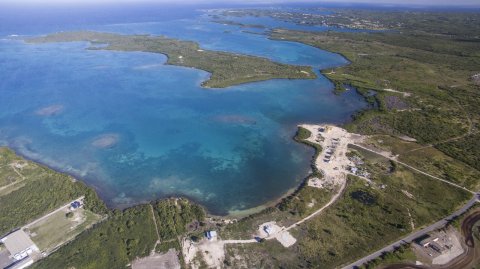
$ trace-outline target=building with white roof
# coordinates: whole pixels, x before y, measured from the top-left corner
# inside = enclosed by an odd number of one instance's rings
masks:
[[[37,246],[23,230],[18,230],[9,234],[0,240],[5,246],[9,252],[12,258],[18,261],[22,260],[30,255],[35,252],[40,252]]]

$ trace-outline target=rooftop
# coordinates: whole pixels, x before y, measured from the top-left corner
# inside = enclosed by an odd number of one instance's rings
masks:
[[[32,251],[38,249],[35,244],[26,233],[22,230],[17,230],[1,239],[1,240],[4,244],[12,256],[13,256],[26,250],[30,247]]]

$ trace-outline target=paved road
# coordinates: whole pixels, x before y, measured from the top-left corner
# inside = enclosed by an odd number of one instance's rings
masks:
[[[380,257],[383,253],[392,251],[404,244],[413,242],[416,239],[428,233],[439,229],[443,227],[447,224],[449,220],[460,215],[464,213],[475,204],[478,200],[476,193],[473,198],[466,204],[461,208],[452,214],[445,218],[425,228],[407,236],[406,237],[395,242],[355,262],[347,266],[343,267],[343,269],[347,269],[356,268],[364,264],[369,261]]]

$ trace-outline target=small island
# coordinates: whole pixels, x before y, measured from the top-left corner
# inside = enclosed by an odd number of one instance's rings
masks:
[[[252,82],[263,81],[273,79],[313,79],[318,78],[310,66],[299,66],[277,63],[264,58],[224,52],[207,50],[201,49],[197,43],[189,41],[182,41],[161,36],[139,35],[126,35],[85,31],[77,32],[62,32],[40,37],[30,38],[25,41],[33,44],[60,42],[71,42],[88,41],[95,45],[102,44],[108,44],[104,47],[92,46],[90,50],[138,51],[165,54],[168,58],[167,64],[172,65],[196,68],[211,73],[210,78],[202,83],[202,87],[209,88],[224,88],[235,85]]]

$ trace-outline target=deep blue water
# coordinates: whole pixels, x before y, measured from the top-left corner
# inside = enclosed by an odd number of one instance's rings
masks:
[[[86,42],[33,45],[13,39],[8,35],[39,35],[61,30],[84,29],[124,33],[150,33],[196,41],[204,48],[263,56],[279,62],[314,66],[315,70],[346,64],[346,60],[338,55],[296,43],[267,40],[266,36],[244,33],[240,27],[211,23],[196,9],[176,13],[162,9],[157,15],[153,7],[137,14],[108,16],[108,12],[93,11],[104,16],[68,19],[66,15],[27,23],[27,16],[7,17],[5,9],[0,13],[3,23],[0,29],[0,144],[10,146],[25,156],[79,177],[96,188],[104,199],[112,206],[123,206],[147,200],[174,195],[184,195],[204,204],[212,213],[223,214],[233,210],[248,209],[279,197],[308,174],[313,150],[292,141],[298,123],[321,122],[341,123],[349,120],[354,112],[365,107],[365,102],[353,90],[339,96],[332,93],[332,84],[322,76],[315,80],[273,80],[236,86],[219,90],[206,90],[198,85],[209,76],[207,72],[194,69],[163,65],[167,58],[159,54],[134,52],[90,51]],[[111,144],[102,148],[102,143]]]

